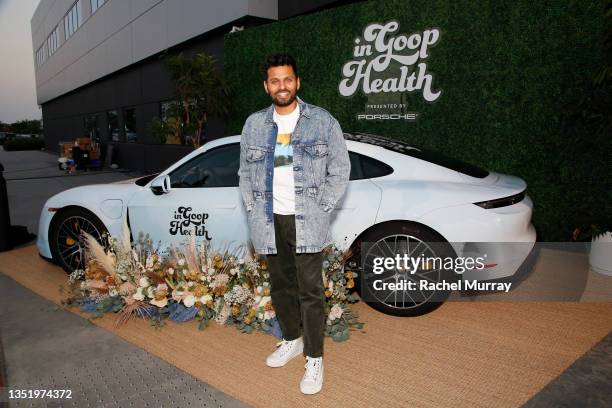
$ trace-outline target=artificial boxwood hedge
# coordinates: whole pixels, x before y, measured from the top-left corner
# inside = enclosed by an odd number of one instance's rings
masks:
[[[597,223],[612,213],[612,197],[608,182],[610,167],[610,142],[602,146],[594,145],[590,135],[573,125],[571,133],[564,122],[564,112],[582,96],[597,65],[603,62],[604,2],[586,0],[545,2],[528,0],[451,1],[443,0],[413,0],[409,1],[371,1],[352,4],[265,25],[226,35],[225,42],[225,72],[234,94],[227,134],[239,134],[248,114],[270,104],[270,98],[263,92],[261,64],[267,53],[288,52],[296,57],[302,85],[299,95],[306,101],[326,108],[337,118],[345,131],[375,133],[407,141],[415,146],[437,150],[487,169],[520,177],[527,181],[529,194],[535,202],[534,220],[540,241],[569,241],[574,228],[584,223]],[[409,109],[420,114],[416,122],[385,121],[375,122],[357,121],[355,114],[363,111],[367,99],[360,91],[351,98],[342,97],[337,90],[343,64],[352,59],[354,39],[362,36],[364,27],[373,22],[383,23],[392,20],[400,22],[399,33],[410,34],[434,27],[441,29],[441,37],[427,59],[428,69],[434,76],[434,88],[444,91],[436,103],[426,103],[419,93],[407,95]]]

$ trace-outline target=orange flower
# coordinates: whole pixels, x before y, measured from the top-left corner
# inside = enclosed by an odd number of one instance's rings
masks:
[[[221,256],[217,254],[213,258],[213,264],[214,268],[218,270],[223,268],[224,264],[223,260]]]
[[[328,290],[325,290],[325,296],[328,297],[328,298],[332,296],[332,292]]]
[[[113,276],[107,276],[106,279],[106,284],[110,286],[115,285],[115,280]]]
[[[199,278],[199,273],[196,271],[190,271],[192,270],[188,271],[186,275],[186,279],[192,281],[197,281]]]
[[[169,292],[165,289],[159,289],[161,290],[157,290],[154,295],[154,299],[159,301],[164,299],[167,297],[168,293]]]
[[[268,301],[265,305],[264,307],[265,311],[272,311],[273,309],[273,307],[272,302]]]
[[[348,289],[349,287],[349,289],[354,287],[354,281],[351,277],[351,279],[348,279],[346,286]]]
[[[197,285],[196,285],[194,290],[193,292],[195,297],[201,297],[208,293],[208,289],[205,285],[199,284]]]
[[[238,316],[240,313],[240,306],[236,305],[234,305],[233,307],[232,305],[231,311],[233,316]]]

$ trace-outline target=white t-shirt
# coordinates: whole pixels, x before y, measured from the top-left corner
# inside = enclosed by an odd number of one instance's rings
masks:
[[[285,115],[278,114],[275,109],[273,115],[273,120],[277,123],[278,131],[274,155],[273,197],[273,212],[279,214],[295,214],[295,197],[294,186],[293,163],[293,147],[291,143],[291,138],[300,113],[298,104],[294,111]]]

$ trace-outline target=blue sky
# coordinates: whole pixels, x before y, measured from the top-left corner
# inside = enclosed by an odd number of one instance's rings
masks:
[[[0,59],[1,63],[0,74],[0,121],[10,123],[23,119],[40,119],[43,113],[38,107],[36,100],[35,82],[30,20],[40,0],[0,0]]]

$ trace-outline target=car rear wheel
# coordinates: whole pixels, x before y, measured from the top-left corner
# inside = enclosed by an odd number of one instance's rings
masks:
[[[381,274],[373,274],[373,259],[377,257],[393,257],[397,254],[407,253],[411,256],[421,255],[425,258],[435,258],[446,259],[450,257],[454,259],[456,255],[450,244],[440,235],[429,228],[417,223],[405,222],[393,222],[383,224],[367,232],[360,240],[361,245],[359,250],[352,259],[353,264],[358,263],[361,276],[357,280],[356,288],[361,297],[370,307],[387,314],[398,316],[419,316],[430,312],[441,306],[451,293],[447,290],[375,290],[374,280],[380,280],[376,287],[380,288],[381,282],[396,283],[403,280],[417,282],[423,280],[434,284],[443,281],[451,283],[457,280],[454,272],[441,268],[437,269],[429,264],[423,268],[419,267],[415,270],[407,269],[398,269],[388,270]]]
[[[80,232],[84,231],[95,237],[98,242],[103,244],[103,235],[107,233],[107,229],[99,218],[91,212],[83,208],[72,207],[59,212],[53,219],[49,234],[49,241],[54,261],[58,263],[67,273],[71,273],[76,269],[84,269],[85,265],[85,247]]]

